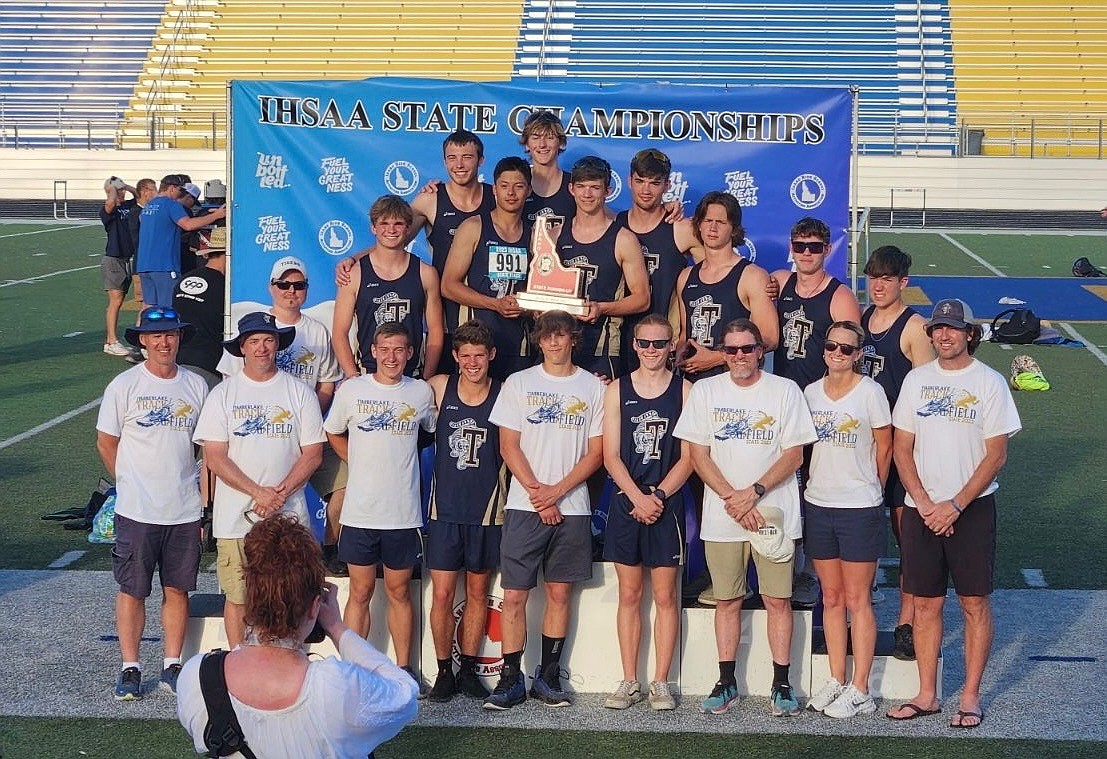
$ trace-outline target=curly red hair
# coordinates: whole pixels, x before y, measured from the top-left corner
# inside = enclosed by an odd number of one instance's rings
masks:
[[[244,540],[246,597],[245,612],[246,621],[263,641],[294,636],[323,588],[324,572],[321,549],[313,534],[291,514],[279,513],[260,521],[248,532]]]

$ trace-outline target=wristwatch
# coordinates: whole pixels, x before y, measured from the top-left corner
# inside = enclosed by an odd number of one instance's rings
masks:
[[[755,482],[752,486],[758,498],[762,497],[766,493],[766,489],[760,482]]]
[[[666,492],[660,488],[654,488],[652,494],[656,496],[659,500],[663,502],[667,500],[668,496]]]

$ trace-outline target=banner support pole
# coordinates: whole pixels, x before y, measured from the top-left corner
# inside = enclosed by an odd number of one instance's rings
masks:
[[[852,290],[856,293],[858,284],[858,247],[859,237],[858,222],[859,204],[858,200],[859,136],[858,122],[859,108],[859,86],[854,84],[849,87],[851,95],[851,168],[849,181],[850,187],[850,217],[851,223],[850,234],[849,273]]]

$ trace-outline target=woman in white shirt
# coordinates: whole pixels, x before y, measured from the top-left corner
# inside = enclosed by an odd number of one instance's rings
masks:
[[[310,531],[291,515],[279,513],[254,525],[244,538],[247,636],[243,644],[227,654],[223,666],[230,701],[248,747],[256,757],[319,759],[365,758],[379,745],[393,737],[416,716],[418,687],[412,677],[342,623],[334,584],[325,584],[321,550]],[[178,682],[178,718],[192,737],[197,753],[206,753],[205,730],[210,719],[200,685],[200,663],[206,654],[197,654],[183,666]],[[303,647],[317,622],[342,656],[310,661]]]
[[[809,707],[837,719],[873,713],[876,707],[867,686],[875,649],[876,625],[869,593],[885,540],[882,495],[892,456],[891,412],[884,391],[876,382],[860,373],[864,332],[855,322],[834,322],[828,330],[823,352],[828,374],[804,390],[819,439],[814,445],[806,494],[805,551],[814,561],[823,596],[823,623],[832,676],[809,703]],[[852,682],[846,683],[847,634],[851,637],[854,666]],[[847,610],[852,624],[847,628]]]

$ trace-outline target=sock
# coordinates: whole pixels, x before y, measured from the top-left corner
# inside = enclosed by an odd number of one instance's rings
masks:
[[[121,666],[121,671],[130,668],[135,668],[141,670],[141,666],[140,662],[128,662],[124,661]]]
[[[450,657],[445,659],[437,659],[438,669],[439,673],[452,672],[451,661]]]
[[[163,669],[167,669],[171,665],[175,664],[180,665],[181,661],[180,657],[168,657],[163,659]]]
[[[780,684],[785,685],[789,684],[789,672],[790,664],[780,664],[773,661],[774,676],[773,683],[775,685]]]
[[[735,669],[736,663],[733,659],[729,661],[720,661],[719,666],[720,676],[719,681],[725,684],[736,684],[735,673]]]
[[[551,684],[555,684],[560,675],[560,669],[559,664],[565,638],[555,638],[542,635],[541,669],[543,677]]]
[[[502,654],[504,663],[502,674],[504,676],[514,675],[517,676],[521,669],[521,658],[524,651],[520,650],[515,652],[507,653]]]

